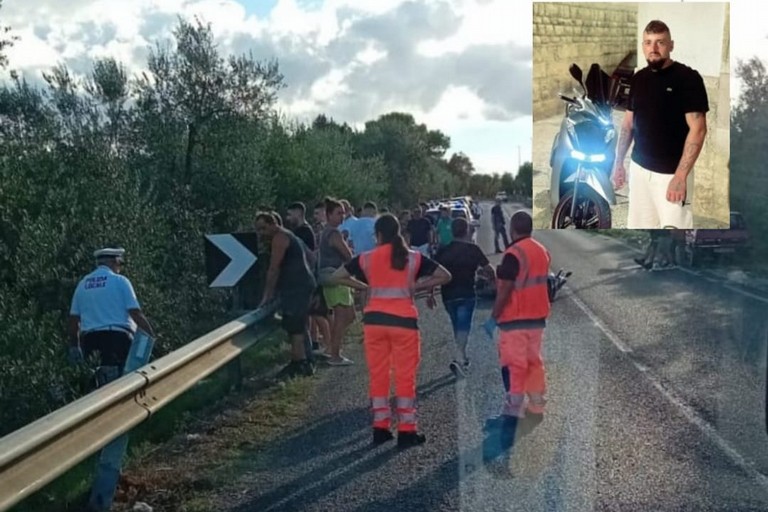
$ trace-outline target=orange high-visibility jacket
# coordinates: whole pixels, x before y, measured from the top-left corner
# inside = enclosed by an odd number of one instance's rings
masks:
[[[519,240],[508,247],[505,253],[515,256],[519,263],[519,270],[511,296],[504,306],[497,320],[498,324],[527,320],[539,320],[548,317],[550,310],[547,281],[550,263],[550,256],[546,248],[534,239],[529,237]]]
[[[391,267],[391,261],[392,245],[384,244],[370,251],[361,254],[359,258],[360,266],[368,282],[368,302],[364,309],[364,313],[380,312],[407,318],[418,318],[418,312],[411,293],[411,287],[414,282],[421,263],[421,256],[419,252],[409,250],[408,261],[404,270],[396,270]]]

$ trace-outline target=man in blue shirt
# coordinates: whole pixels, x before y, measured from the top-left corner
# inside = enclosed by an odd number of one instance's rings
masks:
[[[363,208],[361,216],[357,218],[355,222],[349,226],[349,238],[352,242],[353,246],[353,254],[357,255],[372,250],[376,247],[375,225],[378,209],[376,204],[372,202],[366,202]]]

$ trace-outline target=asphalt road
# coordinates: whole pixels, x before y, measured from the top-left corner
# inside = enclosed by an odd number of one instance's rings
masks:
[[[400,452],[392,444],[371,448],[366,373],[360,345],[350,345],[346,353],[358,363],[354,367],[322,369],[303,424],[286,430],[285,437],[246,466],[236,486],[244,491],[220,497],[221,510],[238,511],[481,511],[691,510],[754,511],[768,509],[768,442],[764,427],[763,404],[768,321],[763,313],[768,299],[679,271],[644,273],[630,260],[634,252],[615,240],[568,230],[539,232],[534,235],[552,251],[554,267],[566,267],[575,273],[554,306],[545,337],[544,355],[548,373],[549,405],[544,422],[517,440],[509,457],[487,467],[481,463],[482,419],[497,412],[503,394],[495,345],[486,338],[480,325],[489,315],[487,303],[477,311],[469,350],[473,366],[467,379],[456,381],[447,367],[453,356],[449,319],[441,307],[433,311],[422,308],[421,325],[423,344],[419,381],[420,426],[429,438],[425,445]],[[493,247],[488,216],[490,205],[486,205],[478,242],[490,254]],[[504,205],[510,214],[516,205]]]

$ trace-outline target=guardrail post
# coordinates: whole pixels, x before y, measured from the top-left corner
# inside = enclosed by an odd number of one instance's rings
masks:
[[[126,451],[129,435],[125,434],[113,440],[102,449],[97,466],[97,473],[92,488],[88,506],[89,511],[98,512],[110,510],[121,473],[122,461]],[[147,364],[153,348],[154,342],[150,337],[141,331],[138,331],[131,346],[123,374],[129,373]]]
[[[227,364],[227,368],[229,379],[230,389],[234,389],[238,394],[242,389],[242,381],[243,381],[241,356],[238,356],[233,359]]]

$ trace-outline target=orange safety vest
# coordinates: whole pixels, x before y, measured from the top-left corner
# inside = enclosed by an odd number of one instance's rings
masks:
[[[544,245],[529,237],[517,241],[508,247],[505,253],[516,257],[519,263],[519,271],[510,297],[504,306],[497,320],[499,324],[524,320],[534,320],[545,319],[550,314],[550,306],[547,282],[551,258]]]
[[[411,293],[411,285],[415,282],[417,273],[421,263],[421,254],[416,251],[409,250],[408,261],[404,270],[396,270],[391,267],[391,256],[392,248],[391,244],[385,244],[359,255],[360,266],[368,282],[368,300],[363,313],[380,312],[407,318],[418,318],[418,312]]]

